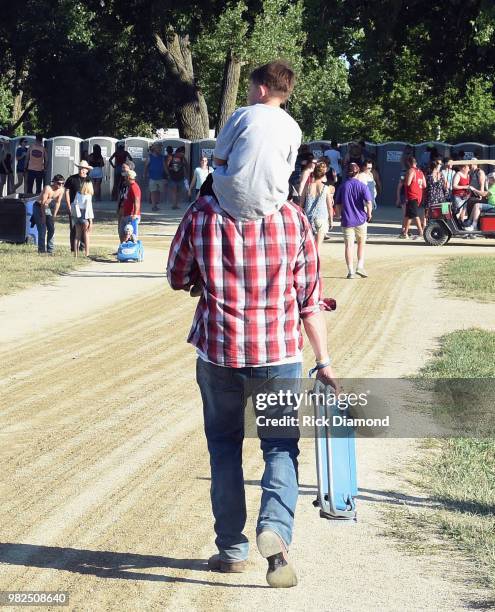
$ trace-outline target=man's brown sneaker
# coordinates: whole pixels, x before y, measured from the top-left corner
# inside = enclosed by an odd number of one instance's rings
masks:
[[[297,577],[295,572],[289,561],[287,548],[281,538],[275,532],[268,530],[264,530],[257,535],[257,546],[260,553],[268,562],[268,567],[266,579],[270,586],[276,588],[289,588],[297,585]]]
[[[245,571],[246,565],[246,561],[236,561],[228,562],[221,559],[219,554],[215,554],[208,559],[208,568],[213,571],[217,571],[227,573],[241,573]]]

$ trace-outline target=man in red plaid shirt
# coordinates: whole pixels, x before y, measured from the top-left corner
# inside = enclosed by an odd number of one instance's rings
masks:
[[[282,203],[276,211],[264,217],[245,221],[236,220],[222,209],[211,192],[211,174],[201,189],[202,195],[186,212],[171,244],[167,269],[168,280],[173,289],[189,291],[200,296],[188,340],[197,350],[196,374],[202,397],[205,428],[211,467],[211,498],[218,553],[208,560],[210,569],[226,572],[243,572],[248,554],[248,541],[243,532],[246,520],[246,509],[242,462],[244,427],[245,390],[248,383],[301,378],[303,341],[301,323],[305,329],[316,358],[317,377],[327,384],[336,385],[328,354],[326,326],[322,310],[318,255],[309,223],[301,208],[288,202]],[[261,438],[265,468],[261,484],[263,490],[257,526],[257,545],[260,552],[268,561],[267,582],[274,587],[294,587],[298,580],[288,558],[298,491],[297,471],[298,439],[294,437]]]

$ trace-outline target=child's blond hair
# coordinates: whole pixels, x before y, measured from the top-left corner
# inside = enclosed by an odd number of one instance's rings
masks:
[[[91,181],[85,181],[82,186],[79,192],[83,195],[89,195],[93,196],[94,192],[93,185]]]

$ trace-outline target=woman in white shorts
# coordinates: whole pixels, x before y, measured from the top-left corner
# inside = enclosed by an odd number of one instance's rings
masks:
[[[332,185],[328,185],[323,182],[325,178],[328,169],[326,163],[322,162],[317,162],[312,175],[312,181],[307,181],[302,192],[302,201],[304,210],[312,227],[315,236],[318,252],[327,232],[333,227],[333,200],[335,189]]]

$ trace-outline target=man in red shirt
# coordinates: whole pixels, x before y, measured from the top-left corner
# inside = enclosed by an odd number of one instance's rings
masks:
[[[317,377],[326,384],[336,385],[327,348],[327,334],[322,302],[318,255],[309,222],[301,208],[287,202],[271,215],[239,223],[222,210],[213,195],[203,195],[187,210],[171,244],[167,269],[168,280],[173,289],[194,292],[199,287],[200,297],[188,339],[197,351],[196,375],[203,402],[204,424],[210,458],[211,474],[211,499],[218,552],[209,559],[209,569],[226,572],[240,572],[244,570],[249,544],[243,532],[246,520],[246,507],[242,465],[245,399],[246,389],[270,381],[280,385],[301,378],[303,325],[315,356]],[[288,557],[298,492],[297,473],[298,438],[281,436],[260,439],[265,468],[261,484],[263,490],[256,532],[259,552],[268,560],[267,582],[274,587],[292,587],[298,582]]]
[[[417,163],[415,158],[411,156],[405,160],[407,171],[404,180],[404,184],[406,199],[406,204],[404,214],[404,220],[402,237],[407,239],[411,221],[413,218],[418,229],[419,238],[423,236],[423,224],[420,216],[419,209],[422,203],[424,193],[426,189],[426,181],[423,171],[417,167]],[[416,235],[413,239],[417,239]]]
[[[120,219],[119,230],[119,234],[121,242],[124,242],[125,232],[125,227],[127,224],[131,224],[133,228],[133,233],[137,238],[138,234],[138,223],[140,222],[141,206],[141,190],[136,180],[136,172],[130,169],[123,178],[127,181],[129,185],[126,196],[123,202],[122,207],[123,213]]]

